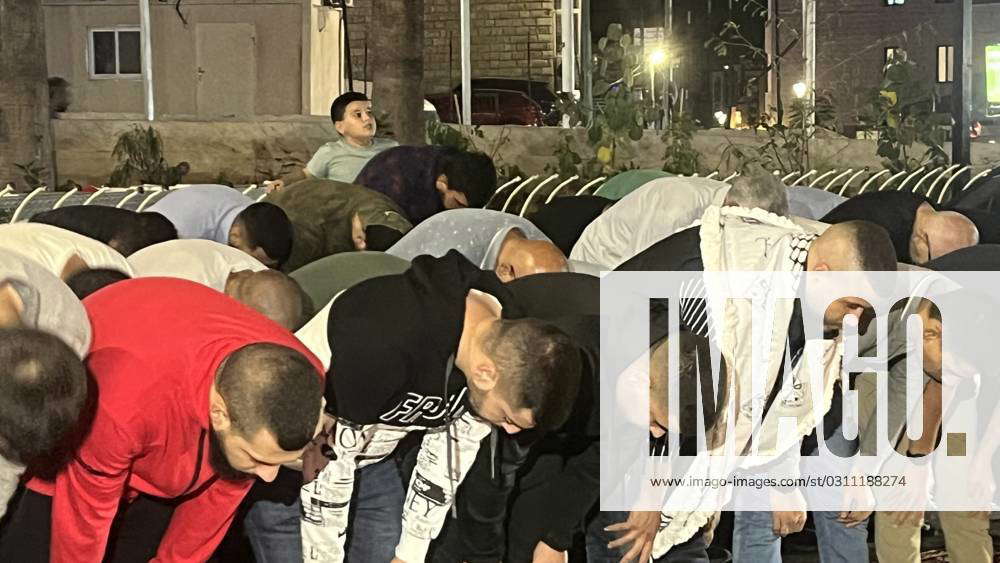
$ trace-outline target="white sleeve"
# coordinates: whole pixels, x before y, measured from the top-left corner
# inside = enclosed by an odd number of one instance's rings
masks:
[[[21,477],[25,470],[25,467],[11,462],[0,456],[0,518],[4,515],[6,511],[8,503],[15,493]]]
[[[314,480],[302,487],[300,494],[302,509],[301,534],[304,561],[319,561],[331,563],[339,563],[345,560],[344,546],[347,532],[350,501],[354,487],[355,473],[359,466],[358,457],[364,455],[363,465],[375,463],[389,455],[407,432],[405,429],[392,429],[379,425],[356,425],[338,418],[332,440],[333,458]]]
[[[402,521],[403,531],[395,552],[397,558],[408,563],[422,563],[425,559],[430,543],[439,533],[454,499],[455,492],[476,458],[481,441],[490,433],[490,425],[467,413],[446,427],[428,431],[423,440],[412,477],[404,506]]]

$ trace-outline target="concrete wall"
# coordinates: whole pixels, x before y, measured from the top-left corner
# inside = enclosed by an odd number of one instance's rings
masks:
[[[220,175],[234,183],[247,183],[275,177],[281,170],[301,167],[319,146],[337,136],[328,118],[294,116],[284,118],[213,122],[197,121],[161,121],[154,124],[163,139],[166,159],[170,165],[185,160],[191,164],[191,173],[185,180],[192,183],[216,181]],[[53,120],[60,184],[70,179],[82,184],[100,185],[106,181],[114,165],[111,154],[117,135],[131,127],[137,121],[126,116],[74,116]],[[485,139],[475,139],[479,149],[498,155],[500,163],[516,165],[527,174],[542,174],[547,165],[554,163],[554,152],[566,130],[558,128],[509,127],[484,127]],[[832,169],[881,169],[873,141],[831,136],[814,142],[811,147],[812,167],[822,171]],[[732,165],[723,156],[730,144],[758,145],[763,139],[749,131],[714,130],[698,131],[692,143],[702,155],[703,172],[718,170],[728,174]],[[656,133],[649,131],[631,155],[620,155],[641,168],[660,168],[665,148]],[[972,154],[976,171],[1000,164],[1000,145],[974,142]],[[583,129],[573,130],[576,152],[589,157]],[[509,139],[498,147],[497,138],[501,135]]]
[[[254,107],[256,115],[286,115],[303,113],[302,76],[303,17],[309,6],[298,0],[269,0],[265,2],[209,0],[186,0],[179,8],[187,20],[186,26],[176,13],[174,3],[151,2],[154,85],[157,115],[192,116],[200,115],[197,102],[199,76],[196,49],[198,24],[247,23],[253,24],[257,80],[245,87],[253,88]],[[74,112],[111,112],[144,113],[143,85],[141,79],[91,79],[88,70],[88,32],[90,28],[120,24],[139,25],[138,3],[131,0],[109,0],[98,4],[76,0],[45,0],[46,34],[49,71],[51,76],[62,76],[72,83],[74,102],[70,110]]]

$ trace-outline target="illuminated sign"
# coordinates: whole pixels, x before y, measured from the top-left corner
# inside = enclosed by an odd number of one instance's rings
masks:
[[[986,47],[985,59],[986,73],[987,101],[991,103],[1000,103],[1000,45],[990,45]]]

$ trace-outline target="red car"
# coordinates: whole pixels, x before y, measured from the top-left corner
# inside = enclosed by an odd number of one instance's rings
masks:
[[[512,125],[543,126],[544,117],[541,107],[521,91],[491,89],[472,92],[472,125]],[[456,108],[456,103],[460,108],[461,100],[457,95],[450,93],[427,95],[427,100],[433,104],[441,121],[448,123],[458,123],[460,116]]]

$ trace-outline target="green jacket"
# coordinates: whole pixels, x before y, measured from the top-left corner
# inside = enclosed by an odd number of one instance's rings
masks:
[[[282,208],[291,220],[294,230],[294,240],[291,256],[284,266],[284,271],[293,271],[309,263],[329,255],[355,250],[351,229],[352,217],[357,213],[364,228],[373,225],[382,225],[406,234],[412,226],[392,200],[380,193],[361,186],[323,179],[307,179],[288,186],[284,189],[270,194],[264,200]]]

